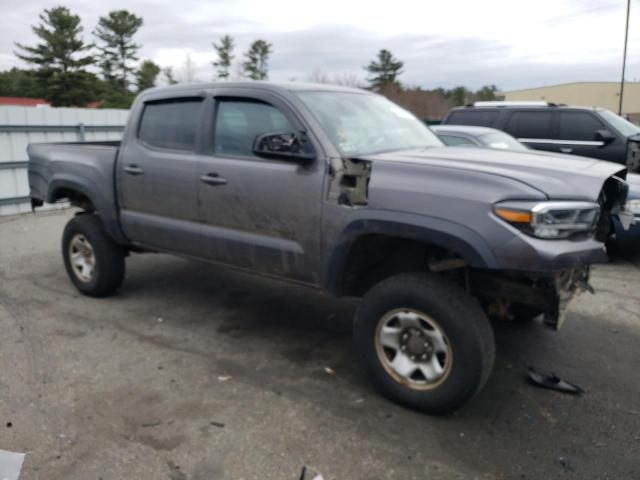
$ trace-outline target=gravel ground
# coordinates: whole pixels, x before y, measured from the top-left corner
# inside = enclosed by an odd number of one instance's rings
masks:
[[[163,255],[135,255],[129,258],[126,282],[118,295],[104,300],[81,297],[66,278],[59,250],[61,232],[71,212],[0,218],[0,449],[27,453],[21,480],[152,480],[268,479],[297,480],[303,465],[311,465],[328,480],[419,479],[640,479],[640,262],[624,261],[596,268],[592,282],[598,294],[580,296],[572,305],[562,331],[552,332],[537,324],[524,326],[506,323],[496,325],[498,352],[496,368],[485,390],[459,413],[445,418],[430,417],[393,405],[374,392],[358,366],[351,344],[350,323],[355,306],[301,288]],[[586,389],[584,396],[575,397],[532,387],[523,378],[528,365],[552,371]]]

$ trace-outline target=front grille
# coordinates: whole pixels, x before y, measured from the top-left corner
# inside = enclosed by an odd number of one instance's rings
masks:
[[[611,232],[612,226],[612,215],[623,207],[626,201],[628,190],[628,185],[624,179],[618,176],[612,176],[606,180],[599,196],[598,202],[600,206],[601,212],[595,231],[595,237],[598,241],[605,242],[608,238]]]

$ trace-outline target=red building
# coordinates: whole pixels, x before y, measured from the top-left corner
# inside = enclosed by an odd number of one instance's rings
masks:
[[[36,107],[49,106],[49,104],[46,100],[42,99],[34,98],[16,97],[4,96],[0,96],[0,106],[6,105],[15,106],[27,106]]]

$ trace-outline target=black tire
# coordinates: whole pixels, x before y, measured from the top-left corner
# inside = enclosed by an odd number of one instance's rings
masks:
[[[99,217],[93,214],[82,214],[76,216],[68,222],[64,230],[62,241],[62,253],[65,266],[68,276],[77,289],[83,294],[94,297],[104,297],[113,294],[120,286],[124,278],[125,268],[125,250],[119,245],[115,243],[105,230]],[[70,248],[72,240],[78,236],[84,237],[91,247],[95,258],[93,273],[89,279],[82,280],[72,266]]]
[[[485,314],[475,299],[454,283],[432,274],[409,273],[394,276],[380,282],[365,295],[357,313],[354,325],[354,338],[369,375],[374,385],[389,399],[405,406],[433,414],[444,414],[452,412],[466,403],[485,385],[492,371],[495,355],[495,342],[492,328]],[[420,311],[432,318],[444,333],[451,348],[452,361],[446,376],[430,389],[416,389],[395,379],[385,368],[377,353],[376,337],[378,325],[387,313],[404,308]]]

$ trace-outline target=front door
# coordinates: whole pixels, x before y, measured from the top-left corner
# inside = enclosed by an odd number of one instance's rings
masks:
[[[158,249],[197,256],[198,252],[201,225],[198,220],[197,195],[196,189],[198,162],[196,145],[203,112],[203,98],[181,98],[147,102],[144,106],[136,135],[132,132],[123,144],[116,170],[121,216],[121,225],[126,236],[135,243]]]
[[[198,171],[198,197],[202,221],[205,253],[209,259],[262,273],[314,284],[319,283],[320,227],[323,181],[326,165],[310,138],[306,148],[317,154],[315,160],[269,159],[254,156],[252,149],[256,136],[265,133],[283,133],[300,132],[304,127],[295,115],[280,98],[269,94],[259,94],[247,89],[219,89],[216,94],[214,108],[211,114],[215,120],[209,143],[209,154],[201,158]]]

